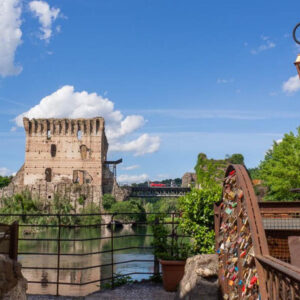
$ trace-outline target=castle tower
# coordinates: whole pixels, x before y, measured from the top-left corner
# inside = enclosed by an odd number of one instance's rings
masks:
[[[31,186],[44,185],[53,186],[63,183],[95,186],[98,188],[102,188],[102,176],[104,163],[106,160],[108,145],[105,133],[105,128],[104,119],[100,117],[89,119],[32,119],[24,118],[23,121],[26,134],[26,146],[24,170],[24,186]]]

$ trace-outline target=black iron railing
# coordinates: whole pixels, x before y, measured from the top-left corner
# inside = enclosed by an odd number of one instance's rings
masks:
[[[61,286],[76,286],[80,287],[95,284],[100,288],[102,282],[109,283],[110,287],[114,289],[116,280],[121,277],[136,275],[159,275],[159,264],[158,259],[154,256],[150,259],[140,259],[136,258],[127,260],[115,261],[115,254],[122,251],[142,251],[144,250],[153,252],[153,248],[150,242],[149,245],[121,247],[116,247],[115,243],[120,239],[124,240],[124,245],[126,246],[126,239],[132,237],[142,237],[149,238],[153,237],[153,233],[145,233],[119,234],[114,230],[118,226],[122,226],[126,225],[137,226],[141,225],[148,226],[155,224],[163,224],[169,227],[170,231],[168,236],[172,241],[172,245],[177,237],[186,237],[177,231],[178,223],[178,213],[172,212],[167,214],[157,213],[144,213],[144,220],[140,221],[130,220],[130,216],[138,215],[137,213],[95,214],[0,214],[0,223],[3,218],[12,217],[20,220],[19,225],[21,232],[24,227],[43,232],[43,230],[52,229],[57,231],[57,235],[54,237],[39,238],[32,234],[28,237],[20,234],[18,255],[26,261],[26,257],[31,256],[31,258],[41,256],[50,261],[50,265],[44,266],[37,266],[30,262],[23,265],[24,275],[28,274],[29,293],[36,294],[42,294],[41,290],[36,288],[29,288],[33,285],[50,286],[48,285],[56,286],[55,292],[53,288],[44,292],[48,294],[65,295],[80,294],[71,289],[60,291]],[[102,240],[108,240],[109,249],[97,249],[97,251],[78,251],[76,250],[72,253],[68,253],[62,249],[67,242],[79,243],[100,241]],[[62,233],[67,229],[93,228],[102,232],[104,228],[107,234],[94,237],[77,238],[76,235],[72,238],[65,238]],[[130,264],[131,263],[139,264],[142,263],[149,263],[153,264],[150,272],[142,272],[136,271],[119,274],[115,274],[114,269],[116,265]],[[56,245],[55,250],[51,251],[23,251],[20,243],[29,247],[33,243],[53,243]],[[82,274],[82,272],[89,270],[98,270],[95,276],[89,276],[88,280],[74,280],[70,279],[70,282],[63,281],[61,277],[61,272],[69,272],[69,278],[76,277],[73,272]],[[71,225],[65,223],[65,217],[76,220],[83,218],[99,217],[100,223],[81,225],[83,224],[75,224]],[[107,260],[100,263],[94,263],[98,259],[93,259],[93,263],[85,266],[78,266],[84,257],[90,257],[95,255],[110,255],[104,259]],[[56,224],[39,224],[32,222],[29,224],[24,222],[27,218],[35,218],[56,219]],[[61,260],[67,257],[75,257],[75,266],[66,266]],[[104,268],[110,268],[110,272],[111,276],[101,278],[101,270]],[[80,291],[82,296],[95,291],[95,285],[93,290]],[[44,278],[46,273],[51,271],[52,272],[52,278]],[[36,274],[42,271],[41,279],[35,278]],[[121,218],[126,216],[127,220],[120,222]],[[153,217],[149,221],[149,215]],[[57,276],[53,276],[54,271]]]

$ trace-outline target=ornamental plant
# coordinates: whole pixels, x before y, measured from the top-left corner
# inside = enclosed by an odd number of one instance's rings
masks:
[[[211,183],[211,184],[205,186],[201,189],[193,189],[191,192],[180,198],[179,202],[182,214],[179,220],[180,224],[179,226],[184,233],[192,238],[192,250],[194,254],[214,253],[214,203],[220,201],[222,194],[222,189],[219,185]]]
[[[162,224],[166,217],[162,215],[160,217],[156,217],[154,221],[151,225],[153,233],[153,240],[152,245],[154,248],[154,255],[158,258],[165,260],[185,260],[191,255],[191,251],[190,246],[181,236],[181,238],[175,233],[171,236],[170,232],[165,224]]]

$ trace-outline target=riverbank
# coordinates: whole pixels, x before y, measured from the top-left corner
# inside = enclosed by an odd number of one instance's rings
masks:
[[[150,282],[141,282],[139,283],[135,283],[127,284],[113,290],[105,290],[91,294],[91,295],[83,297],[62,297],[50,296],[32,295],[28,296],[28,300],[89,300],[99,300],[97,299],[106,300],[162,300],[160,299],[169,300],[173,300],[175,296],[176,292],[166,292],[163,288],[162,284]]]

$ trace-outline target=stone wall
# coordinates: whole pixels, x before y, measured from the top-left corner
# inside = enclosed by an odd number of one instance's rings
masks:
[[[26,142],[24,172],[24,185],[27,186],[42,184],[49,182],[56,184],[62,182],[88,184],[98,186],[102,186],[102,177],[103,165],[106,159],[108,146],[104,129],[104,119],[100,117],[91,119],[34,119],[30,120],[26,118],[23,119],[26,136]]]
[[[4,255],[0,255],[0,299],[7,300],[26,300],[27,281],[23,276],[21,272],[21,265],[17,262],[10,259]]]
[[[184,174],[182,178],[182,187],[192,187],[196,185],[197,183],[197,177],[196,173],[192,173],[188,172]]]

